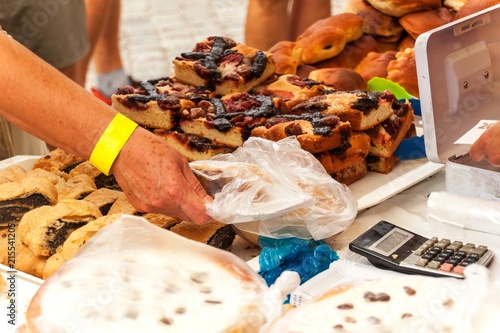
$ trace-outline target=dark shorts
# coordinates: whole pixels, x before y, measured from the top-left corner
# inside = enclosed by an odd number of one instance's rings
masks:
[[[90,48],[86,23],[85,5],[83,0],[0,0],[0,24],[11,36],[54,67],[60,69],[70,66],[85,56]]]

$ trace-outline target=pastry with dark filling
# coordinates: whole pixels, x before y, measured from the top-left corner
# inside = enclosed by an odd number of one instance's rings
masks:
[[[184,52],[173,60],[174,70],[174,78],[184,83],[194,86],[204,86],[222,96],[229,94],[240,92],[247,92],[265,80],[275,72],[275,63],[271,53],[262,51],[236,42],[230,38],[218,36],[211,36],[200,42],[193,48],[191,52]]]
[[[18,231],[21,241],[25,244],[38,256],[48,256],[53,255],[73,231],[102,216],[98,207],[88,201],[70,199],[59,201],[55,206],[43,206],[32,210],[25,214],[19,223]]]
[[[42,178],[24,178],[18,181],[0,184],[0,227],[12,224],[18,224],[24,214],[40,206],[48,206],[56,204],[58,197],[58,193],[56,187],[50,180]]]

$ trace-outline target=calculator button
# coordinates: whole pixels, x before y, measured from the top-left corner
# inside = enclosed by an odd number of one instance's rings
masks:
[[[481,256],[488,251],[487,247],[484,247],[480,246],[474,249],[472,249],[468,252],[471,254],[478,254],[476,255]]]
[[[463,246],[463,242],[459,241],[455,241],[453,242],[449,245],[447,246],[447,250],[448,249],[452,250],[456,252],[457,251]]]
[[[441,254],[451,256],[455,254],[455,251],[452,249],[447,248],[441,252],[443,253]]]
[[[416,267],[417,266],[424,267],[427,265],[428,261],[428,260],[421,258],[419,259],[415,262]]]
[[[473,263],[477,262],[479,259],[480,258],[472,257],[468,256],[470,257],[466,257],[463,261],[463,262],[472,264]]]
[[[445,263],[440,266],[440,270],[448,272],[451,272],[455,266],[452,264],[447,262]]]
[[[467,256],[467,253],[463,251],[457,251],[455,255],[459,257],[463,258]]]
[[[451,242],[449,239],[442,239],[433,245],[436,247],[440,247],[438,248],[443,249],[447,247]]]
[[[435,254],[429,254],[430,251],[429,251],[421,257],[426,260],[432,260],[435,256]]]
[[[430,262],[429,262],[427,266],[428,267],[434,269],[436,269],[440,267],[441,266],[441,262],[434,260]]]
[[[433,260],[441,263],[442,263],[446,261],[447,261],[448,258],[446,256],[442,256],[440,255],[438,256]]]
[[[451,258],[447,260],[446,263],[448,263],[453,265],[457,265],[462,259],[453,259]]]
[[[464,252],[469,253],[475,249],[475,245],[470,243],[468,243],[464,245],[460,250],[462,252]]]
[[[429,248],[425,246],[421,246],[415,250],[414,253],[415,255],[420,256],[424,254],[428,249]]]

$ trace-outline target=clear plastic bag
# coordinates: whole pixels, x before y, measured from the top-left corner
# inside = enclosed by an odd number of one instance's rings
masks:
[[[251,137],[233,153],[218,155],[209,160],[191,162],[191,167],[209,193],[214,196],[213,202],[207,204],[207,213],[217,221],[234,225],[239,230],[268,237],[277,238],[294,237],[319,240],[332,236],[346,229],[353,221],[357,213],[357,202],[348,187],[334,180],[312,154],[302,149],[294,136],[276,142],[255,137]]]
[[[228,332],[257,333],[265,324],[274,320],[282,314],[285,296],[298,286],[300,280],[296,273],[288,272],[273,287],[268,287],[263,279],[243,260],[231,253],[199,242],[193,241],[153,225],[141,217],[125,215],[104,228],[90,239],[79,251],[43,284],[28,308],[28,319],[37,332],[87,332],[98,333],[125,332]]]

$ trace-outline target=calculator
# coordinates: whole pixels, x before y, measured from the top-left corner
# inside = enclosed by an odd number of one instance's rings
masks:
[[[386,221],[380,221],[358,237],[349,244],[350,250],[365,257],[376,267],[398,271],[403,273],[418,274],[440,277],[450,277],[463,278],[464,268],[473,263],[487,266],[493,261],[494,253],[487,246],[470,243],[435,237],[427,238]]]

